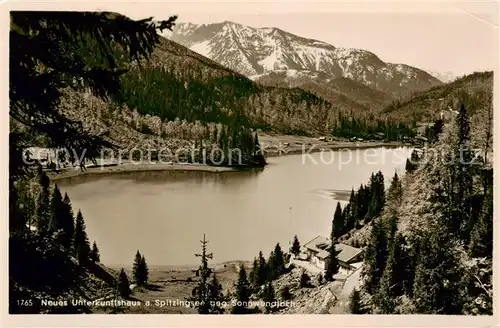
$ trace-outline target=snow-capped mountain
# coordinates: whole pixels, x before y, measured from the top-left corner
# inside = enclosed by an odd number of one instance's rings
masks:
[[[188,23],[178,23],[172,32],[165,36],[233,70],[250,77],[267,74],[277,70],[290,70],[316,72],[321,72],[329,75],[333,78],[346,77],[391,94],[399,94],[406,91],[422,90],[442,83],[439,80],[422,70],[403,64],[396,64],[383,62],[373,53],[360,49],[336,47],[321,41],[300,37],[276,28],[254,28],[227,21],[222,23],[200,25]]]

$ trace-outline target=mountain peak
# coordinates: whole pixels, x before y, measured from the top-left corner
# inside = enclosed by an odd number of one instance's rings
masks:
[[[320,72],[328,75],[333,78],[346,77],[369,86],[391,94],[398,94],[410,91],[425,89],[442,83],[437,79],[424,71],[417,68],[401,64],[386,63],[374,54],[362,49],[336,47],[323,41],[301,37],[274,27],[255,28],[230,21],[215,24],[201,25],[185,23],[175,27],[173,33],[168,36],[171,40],[178,42],[194,51],[246,76],[254,76],[264,74],[278,70],[290,70]]]

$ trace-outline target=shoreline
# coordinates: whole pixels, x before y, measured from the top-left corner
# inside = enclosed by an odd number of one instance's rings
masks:
[[[236,172],[256,168],[251,166],[245,167],[214,166],[206,164],[178,163],[160,163],[138,164],[129,163],[125,164],[105,166],[94,166],[88,167],[83,171],[76,167],[64,169],[59,173],[47,172],[51,181],[59,181],[80,176],[106,174],[111,174],[137,172],[168,171],[189,171],[215,173]],[[327,150],[333,151],[346,150],[359,150],[373,148],[397,148],[406,146],[400,142],[345,142],[323,143],[317,142],[315,143],[307,143],[304,149],[304,145],[298,146],[284,147],[276,145],[266,147],[265,152],[265,157],[267,158],[302,154],[304,151],[308,153],[315,153]]]

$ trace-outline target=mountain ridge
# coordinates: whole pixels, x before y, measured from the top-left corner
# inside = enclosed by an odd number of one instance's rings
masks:
[[[337,47],[323,41],[301,37],[275,27],[255,28],[237,23],[227,21],[222,23],[206,24],[179,23],[173,30],[164,36],[189,48],[194,51],[246,76],[253,76],[263,74],[277,70],[292,70],[323,72],[335,78],[346,77],[392,95],[399,95],[405,92],[423,90],[443,83],[423,70],[405,64],[389,63],[382,61],[376,54],[362,49]]]

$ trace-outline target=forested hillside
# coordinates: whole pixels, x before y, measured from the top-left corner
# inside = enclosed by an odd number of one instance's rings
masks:
[[[368,183],[352,193],[349,203],[334,220],[334,232],[343,241],[358,246],[366,246],[361,289],[354,292],[352,297],[357,313],[385,313],[470,314],[492,314],[493,185],[492,140],[492,105],[489,101],[478,102],[481,97],[467,97],[452,99],[460,104],[450,122],[431,144],[416,150],[407,163],[405,176],[401,179],[395,174],[388,192],[376,193],[373,188],[377,186],[375,176]],[[471,79],[478,78],[475,73]]]
[[[456,111],[460,104],[458,99],[463,99],[468,105],[468,110],[471,116],[475,113],[478,107],[483,106],[492,106],[493,88],[493,72],[489,71],[485,72],[476,72],[457,79],[449,83],[433,87],[428,90],[415,93],[396,99],[383,110],[390,118],[398,118],[403,121],[422,121],[431,122],[440,117],[442,111],[446,117],[450,117],[450,109]]]
[[[370,87],[346,77],[333,78],[325,73],[304,71],[286,70],[288,71],[274,71],[250,78],[255,81],[264,85],[289,88],[294,87],[298,87],[317,95],[341,107],[345,107],[355,111],[361,111],[376,110],[393,100],[393,96],[376,89]]]

